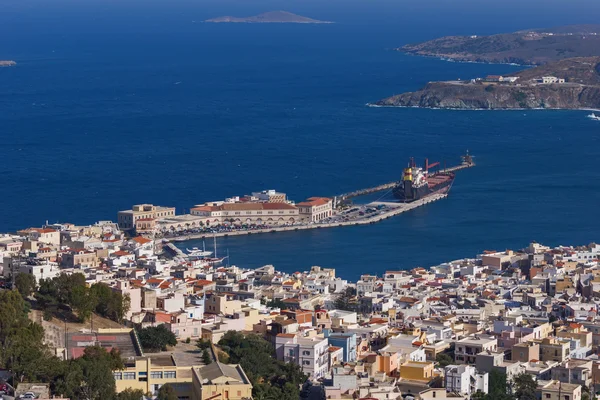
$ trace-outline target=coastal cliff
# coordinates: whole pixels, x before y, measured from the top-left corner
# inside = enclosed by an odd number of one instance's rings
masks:
[[[490,79],[476,79],[469,81],[431,82],[418,91],[400,94],[379,101],[373,104],[380,106],[390,106],[459,109],[535,109],[539,108],[558,109],[600,108],[600,57],[588,57],[564,60],[502,77],[494,77]],[[555,83],[543,83],[543,77],[556,79]]]
[[[390,97],[374,103],[380,106],[393,106],[435,108],[460,109],[532,109],[536,108],[565,109],[600,108],[600,87],[596,86],[572,85],[555,85],[515,87],[507,86],[497,86],[490,90],[484,85],[455,84],[443,82],[432,82],[421,90]]]
[[[4,67],[15,66],[16,64],[16,62],[11,60],[0,60],[0,67]]]

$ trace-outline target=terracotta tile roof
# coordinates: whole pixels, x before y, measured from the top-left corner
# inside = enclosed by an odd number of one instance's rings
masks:
[[[132,239],[132,240],[141,245],[151,242],[152,242],[152,240],[141,236],[138,236]]]
[[[309,198],[303,202],[297,204],[297,206],[308,207],[320,206],[328,204],[331,200],[331,199],[323,197],[312,197],[310,198]]]
[[[47,228],[31,228],[30,231],[35,231],[39,233],[50,233],[57,232],[56,230]]]
[[[195,284],[197,286],[205,286],[213,284],[217,284],[213,281],[200,279],[198,279]]]

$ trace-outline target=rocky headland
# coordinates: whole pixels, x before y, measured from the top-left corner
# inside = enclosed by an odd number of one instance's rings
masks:
[[[0,67],[6,67],[15,66],[16,64],[16,62],[11,60],[0,60]]]
[[[203,22],[218,23],[294,23],[317,24],[326,24],[333,23],[330,21],[323,21],[309,18],[284,11],[272,11],[249,17],[242,17],[224,16],[206,20]]]
[[[539,65],[568,58],[596,56],[600,56],[600,25],[572,25],[553,28],[535,29],[485,36],[474,35],[468,36],[449,36],[415,44],[409,44],[396,49],[403,52],[415,55],[437,57],[459,62],[508,63],[524,65]]]
[[[600,57],[579,57],[550,63],[505,76],[491,76],[464,81],[431,82],[418,91],[401,94],[378,101],[373,105],[382,106],[417,107],[430,108],[463,109],[581,109],[587,108],[600,109]]]

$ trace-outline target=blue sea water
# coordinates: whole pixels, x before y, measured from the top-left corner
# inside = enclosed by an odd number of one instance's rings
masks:
[[[449,198],[372,226],[220,239],[220,251],[230,250],[231,263],[250,268],[270,263],[285,271],[306,270],[313,264],[337,268],[341,275],[355,280],[361,273],[427,265],[476,254],[485,249],[520,248],[535,240],[552,245],[588,243],[598,238],[600,187],[598,161],[600,154],[600,124],[586,118],[586,111],[453,111],[365,107],[366,103],[400,92],[415,90],[431,80],[467,78],[516,71],[516,66],[454,63],[404,55],[390,49],[404,44],[450,34],[484,34],[572,23],[595,23],[600,15],[600,2],[573,0],[564,8],[561,1],[507,1],[504,7],[487,7],[480,1],[282,1],[190,1],[78,1],[4,0],[0,5],[0,59],[15,59],[18,67],[0,69],[0,137],[1,161],[0,232],[41,225],[45,220],[85,224],[116,217],[116,211],[141,202],[176,206],[181,213],[195,204],[272,187],[299,201],[312,195],[328,196],[397,179],[408,158],[454,161],[468,148],[476,157],[477,167],[459,173]],[[278,8],[338,23],[330,25],[262,25],[206,24],[199,21],[221,15],[250,15]]]

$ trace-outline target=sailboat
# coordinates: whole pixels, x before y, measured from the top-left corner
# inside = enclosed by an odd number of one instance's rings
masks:
[[[198,247],[194,247],[190,250],[191,249],[186,248],[189,257],[207,257],[211,255],[212,253],[211,251],[207,251],[206,252],[204,240],[203,243],[203,247],[201,251]]]
[[[216,235],[213,236],[214,244],[214,257],[210,258],[205,258],[204,261],[205,261],[210,265],[221,264],[224,260],[228,258],[228,256],[223,257],[219,258],[217,255],[217,244]]]

